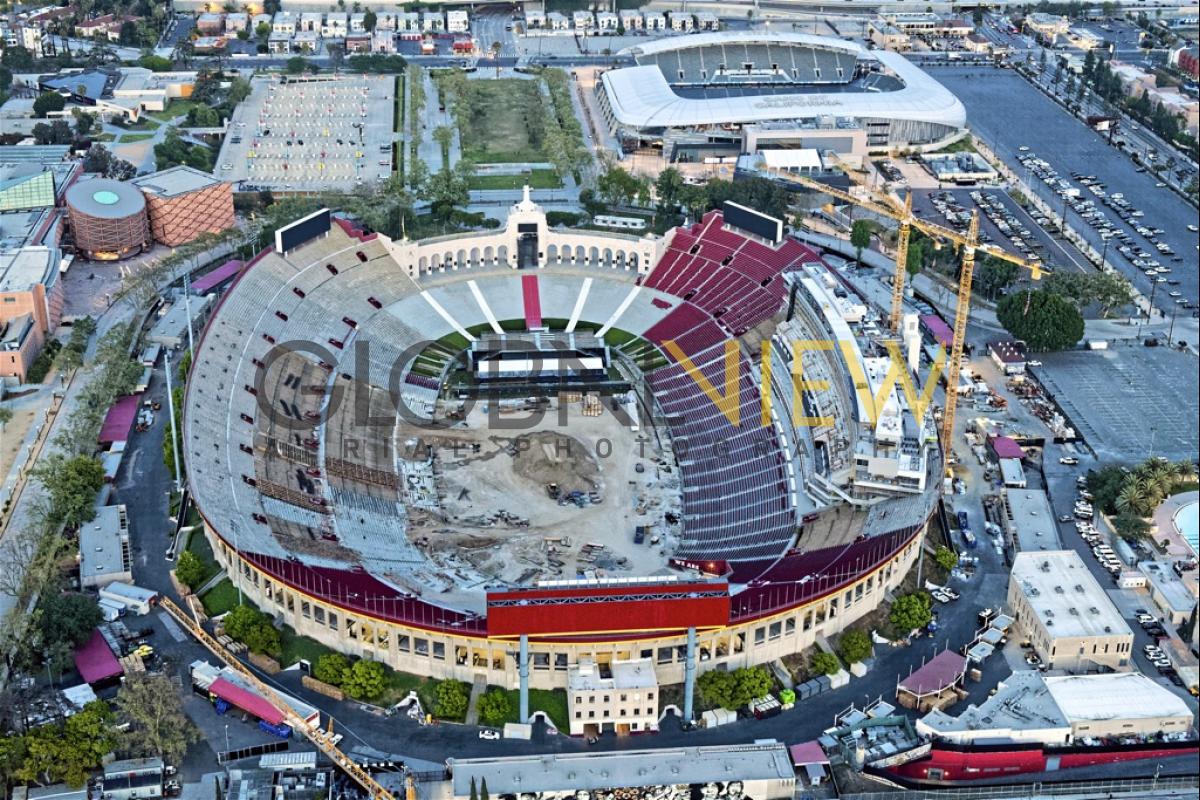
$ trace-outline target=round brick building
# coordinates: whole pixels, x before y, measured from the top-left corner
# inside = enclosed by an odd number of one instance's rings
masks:
[[[66,192],[68,215],[77,253],[91,260],[104,261],[118,260],[138,254],[152,243],[145,198],[136,187],[113,180],[96,179],[77,183]]]

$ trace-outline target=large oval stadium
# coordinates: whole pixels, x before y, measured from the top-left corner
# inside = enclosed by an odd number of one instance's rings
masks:
[[[670,161],[682,161],[727,153],[756,152],[758,145],[817,148],[860,153],[939,147],[965,134],[967,112],[956,96],[898,52],[866,49],[858,43],[832,37],[798,33],[710,32],[656,40],[623,51],[636,65],[603,72],[596,95],[608,125],[627,153],[646,147],[661,147]]]
[[[901,392],[887,391],[884,337],[874,316],[805,245],[783,235],[783,223],[733,204],[660,237],[553,228],[527,195],[500,229],[415,242],[368,234],[324,211],[277,231],[275,244],[244,267],[207,324],[191,369],[183,414],[189,485],[216,553],[247,597],[305,636],[411,673],[515,686],[523,652],[532,687],[559,688],[578,659],[654,658],[659,683],[682,682],[689,662],[701,670],[760,664],[802,650],[875,608],[908,571],[936,502],[941,466],[932,420],[909,409]],[[796,346],[812,340],[837,341],[826,348]]]

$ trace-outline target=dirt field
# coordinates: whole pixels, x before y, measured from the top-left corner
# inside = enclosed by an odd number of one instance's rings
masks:
[[[584,416],[579,402],[560,408],[555,400],[539,420],[529,421],[529,412],[501,414],[490,422],[485,404],[475,407],[464,421],[434,436],[401,429],[397,441],[420,440],[434,447],[434,480],[441,506],[440,514],[410,510],[408,535],[442,571],[432,581],[454,591],[486,583],[528,583],[540,579],[654,574],[664,570],[680,527],[666,524],[664,514],[681,510],[677,472],[660,472],[653,436],[632,431],[607,409],[599,416]],[[635,528],[644,524],[652,529],[643,544],[633,544]],[[422,447],[407,453],[424,455]]]

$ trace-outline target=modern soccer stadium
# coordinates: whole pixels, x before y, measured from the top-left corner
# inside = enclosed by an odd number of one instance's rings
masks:
[[[674,142],[740,145],[753,142],[745,138],[746,129],[767,128],[778,132],[792,129],[793,146],[815,147],[816,130],[828,130],[829,147],[845,147],[850,130],[860,130],[867,150],[874,152],[919,147],[935,147],[961,136],[966,126],[966,109],[952,93],[897,52],[869,50],[856,43],[836,38],[794,33],[722,32],[654,40],[623,51],[636,65],[603,72],[596,96],[609,126],[627,152],[648,146],[661,147],[671,156]]]
[[[875,609],[911,567],[939,494],[941,466],[932,420],[908,410],[902,392],[879,390],[888,365],[878,322],[809,248],[783,234],[783,223],[731,203],[661,237],[554,228],[526,194],[501,229],[419,241],[393,240],[324,211],[277,231],[275,244],[244,266],[206,325],[187,384],[183,431],[189,485],[215,553],[247,598],[305,636],[410,673],[516,687],[523,652],[532,688],[562,688],[570,666],[587,656],[601,663],[653,657],[659,683],[680,683],[687,673],[765,663],[803,650]],[[840,348],[796,350],[794,340],[837,339]]]

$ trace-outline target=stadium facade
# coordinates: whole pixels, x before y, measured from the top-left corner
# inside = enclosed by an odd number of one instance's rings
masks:
[[[929,420],[908,414],[894,393],[887,402],[900,423],[859,419],[846,370],[837,373],[832,397],[796,395],[786,338],[854,338],[866,356],[874,345],[863,330],[825,324],[844,315],[819,307],[844,290],[811,278],[826,272],[815,253],[790,238],[765,238],[746,211],[730,208],[658,238],[548,228],[543,211],[525,197],[500,230],[411,242],[365,233],[344,220],[318,214],[278,233],[277,244],[246,265],[210,319],[196,353],[183,408],[188,480],[215,553],[249,599],[296,630],[339,650],[413,673],[516,686],[524,653],[530,687],[564,688],[569,666],[589,657],[601,665],[629,658],[653,658],[659,683],[677,683],[701,670],[768,663],[840,631],[877,607],[913,564],[941,484],[939,451],[917,433]],[[402,424],[454,420],[449,388],[466,372],[456,359],[475,341],[519,330],[591,334],[618,354],[611,370],[645,391],[638,437],[664,440],[667,456],[650,464],[656,482],[678,486],[682,512],[661,521],[671,566],[644,571],[584,565],[554,581],[542,553],[530,558],[536,578],[499,580],[457,554],[435,565],[430,554],[452,522],[442,479],[464,462],[403,455],[427,447],[402,441]],[[927,472],[916,489],[893,470],[869,483],[857,480],[852,459],[882,426],[914,434],[900,453],[881,434],[871,457],[875,466],[892,456]],[[560,549],[572,538],[591,562],[606,531],[576,526],[544,535]],[[697,370],[718,386],[732,367],[734,389],[720,405],[694,383]],[[823,428],[795,424],[793,414],[823,409]],[[433,442],[460,421],[419,435]],[[672,342],[690,366],[662,355]],[[417,538],[412,530],[432,514],[438,518]],[[431,370],[429,353],[452,348]],[[797,294],[816,310],[797,313]],[[368,409],[377,428],[361,421]]]
[[[965,134],[966,109],[950,91],[898,53],[872,50],[842,39],[795,33],[723,32],[657,40],[624,51],[637,65],[603,72],[597,96],[607,123],[626,151],[661,145],[671,161],[756,150],[760,146],[813,148],[858,156],[871,152],[935,148]]]

